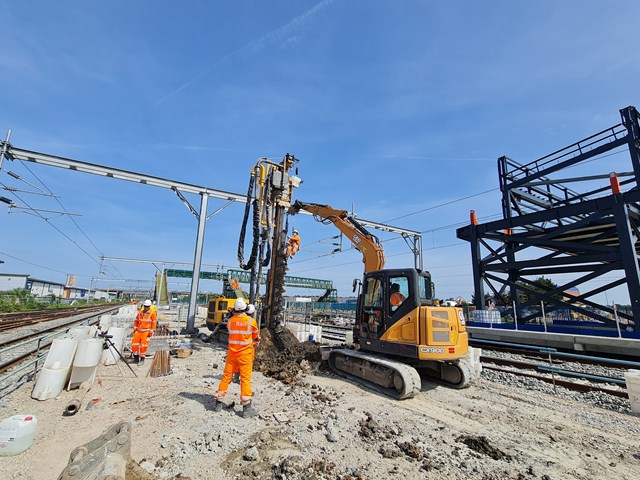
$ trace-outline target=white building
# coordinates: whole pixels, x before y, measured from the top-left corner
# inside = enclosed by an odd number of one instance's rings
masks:
[[[26,287],[34,297],[44,297],[53,295],[57,298],[62,298],[64,294],[65,285],[62,283],[41,280],[29,277],[26,283]]]
[[[0,273],[0,291],[8,291],[20,288],[26,288],[27,280],[29,276],[28,274],[22,274]]]

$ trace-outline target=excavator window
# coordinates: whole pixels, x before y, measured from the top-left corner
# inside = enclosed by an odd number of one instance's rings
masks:
[[[403,277],[390,277],[389,282],[389,310],[391,314],[397,310],[400,305],[404,302],[409,295],[409,281],[407,277],[401,276]]]
[[[364,296],[363,309],[363,317],[361,320],[361,327],[362,333],[371,333],[375,334],[382,329],[383,295],[382,282],[380,278],[372,277],[366,279],[363,292]]]

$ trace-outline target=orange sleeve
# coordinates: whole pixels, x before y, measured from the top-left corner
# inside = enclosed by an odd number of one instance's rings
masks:
[[[251,317],[251,322],[252,338],[254,339],[258,339],[259,337],[259,328],[256,319],[252,318]]]

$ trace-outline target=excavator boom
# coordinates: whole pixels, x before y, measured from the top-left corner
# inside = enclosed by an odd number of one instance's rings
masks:
[[[362,253],[365,273],[383,269],[385,262],[383,249],[380,244],[379,239],[373,235],[352,216],[345,210],[334,209],[329,205],[325,205],[296,201],[289,209],[288,214],[296,214],[303,210],[312,214],[325,224],[328,220],[345,235],[352,243],[356,249]]]

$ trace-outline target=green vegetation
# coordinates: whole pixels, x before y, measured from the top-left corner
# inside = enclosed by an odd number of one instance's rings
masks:
[[[47,297],[37,298],[30,294],[28,290],[24,289],[16,289],[0,293],[0,312],[5,313],[44,309],[52,309],[74,307],[87,304],[86,300],[76,301],[72,305],[68,303],[61,303],[60,300],[53,295]]]

